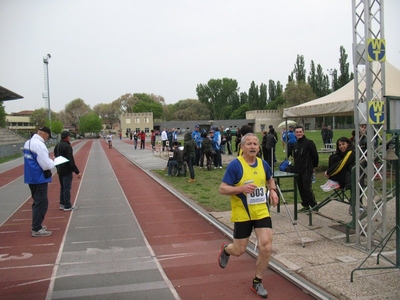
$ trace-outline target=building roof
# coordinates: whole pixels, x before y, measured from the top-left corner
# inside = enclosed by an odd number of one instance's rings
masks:
[[[13,100],[21,99],[24,97],[20,95],[5,88],[1,86],[0,87],[0,101],[4,101]]]

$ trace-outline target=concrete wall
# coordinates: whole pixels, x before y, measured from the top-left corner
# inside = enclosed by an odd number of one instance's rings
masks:
[[[1,145],[0,148],[0,158],[1,158],[13,155],[19,153],[22,155],[22,152],[21,147],[22,149],[24,145],[24,141],[20,143],[11,144],[5,145]]]

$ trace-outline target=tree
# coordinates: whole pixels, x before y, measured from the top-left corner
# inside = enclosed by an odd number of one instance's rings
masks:
[[[304,82],[303,81],[296,84],[296,83],[292,81],[287,84],[285,91],[283,94],[283,98],[287,107],[289,107],[297,105],[308,101],[316,98],[316,96],[313,92],[309,84],[308,84]]]
[[[52,119],[51,122],[51,129],[52,133],[59,134],[63,131],[64,127],[63,121],[57,120]],[[47,119],[44,124],[48,127],[50,128],[50,121]]]
[[[207,84],[198,84],[196,88],[197,95],[199,100],[207,106],[210,111],[210,115],[211,119],[223,119],[223,108],[228,105],[230,105],[229,101],[234,99],[233,95],[238,92],[238,84],[236,80],[227,78],[221,79],[213,79],[209,80]]]
[[[151,101],[153,102],[140,101],[133,107],[132,112],[136,113],[147,112],[151,112],[153,113],[153,117],[154,119],[158,118],[162,118],[161,117],[163,113],[163,106],[159,103],[157,103],[152,100]]]
[[[119,100],[116,100],[111,103],[105,104],[103,103],[97,104],[93,107],[93,111],[102,119],[103,124],[107,124],[107,128],[112,128],[113,124],[119,122],[120,114],[120,104]],[[129,109],[130,112],[132,112],[132,109]]]
[[[92,112],[85,115],[80,118],[80,133],[95,133],[95,134],[99,133],[102,129],[102,123],[103,125],[102,119],[94,112]]]
[[[3,104],[3,101],[0,101],[0,127],[5,127],[6,125],[6,115],[5,108]]]
[[[303,55],[297,55],[297,57],[293,72],[292,73],[292,77],[293,79],[293,74],[296,81],[298,83],[302,81],[302,82],[306,82],[306,73],[304,57]]]
[[[258,109],[265,109],[265,107],[267,103],[268,96],[267,95],[267,85],[262,83],[260,85],[260,91],[259,100]]]
[[[275,82],[273,80],[269,80],[269,84],[268,85],[269,95],[268,99],[267,104],[275,100],[276,96],[276,90],[277,88]]]
[[[246,117],[246,111],[250,110],[250,108],[249,104],[246,104],[242,105],[237,109],[231,113],[231,118],[229,119],[245,119]]]
[[[283,87],[281,83],[279,82],[281,81],[277,81],[276,88],[276,98],[281,97],[283,94]]]
[[[191,120],[208,120],[210,117],[210,112],[205,104],[196,99],[187,99],[185,100],[181,100],[176,103],[170,107],[172,115],[174,120],[184,121]]]
[[[29,118],[31,124],[33,124],[39,126],[43,126],[48,120],[48,109],[42,108],[40,108],[33,111]],[[51,116],[52,122],[53,124],[53,120],[59,120],[60,118],[58,114],[52,111],[51,112]],[[49,123],[45,126],[49,126],[50,125]]]
[[[340,56],[339,60],[340,68],[340,74],[338,78],[338,88],[340,88],[342,87],[352,80],[354,76],[352,72],[351,74],[349,71],[349,64],[347,61],[348,56],[343,46],[341,46],[340,49]]]
[[[329,82],[329,77],[323,73],[322,68],[320,64],[319,63],[316,69],[315,66],[314,61],[311,61],[310,72],[308,78],[308,83],[310,86],[312,90],[317,97],[322,97],[330,93]]]
[[[250,109],[251,110],[255,110],[260,108],[258,108],[259,98],[259,93],[258,86],[254,84],[256,83],[253,80],[249,89],[248,96],[248,102]]]
[[[65,105],[65,111],[64,109],[66,119],[68,123],[75,127],[77,129],[78,129],[80,122],[81,117],[86,115],[91,112],[90,106],[86,104],[85,104],[84,100],[78,98]]]

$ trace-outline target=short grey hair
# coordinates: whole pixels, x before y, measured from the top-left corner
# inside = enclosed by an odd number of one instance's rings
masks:
[[[241,140],[240,144],[243,145],[245,144],[248,137],[252,136],[256,137],[258,142],[259,142],[258,139],[257,135],[253,133],[249,133],[245,134],[242,138],[241,136]]]

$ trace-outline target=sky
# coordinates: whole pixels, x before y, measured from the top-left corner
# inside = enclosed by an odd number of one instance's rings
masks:
[[[312,60],[321,66],[327,75],[329,69],[339,69],[340,46],[345,46],[351,71],[353,70],[352,49],[352,0],[136,0],[0,0],[0,46],[0,85],[24,97],[24,99],[4,102],[6,113],[10,113],[47,107],[42,95],[45,90],[45,82],[43,57],[51,53],[48,66],[51,109],[56,112],[63,110],[68,103],[78,98],[83,99],[91,107],[99,103],[110,103],[126,93],[146,93],[163,96],[167,105],[186,99],[197,99],[196,88],[198,84],[206,84],[210,79],[229,78],[237,80],[241,92],[248,92],[251,82],[268,84],[269,80],[279,81],[285,86],[289,75],[293,70],[297,55],[304,55],[307,73]],[[400,41],[399,37],[400,21],[400,0],[384,0],[384,26],[387,50],[386,59],[400,69]]]

